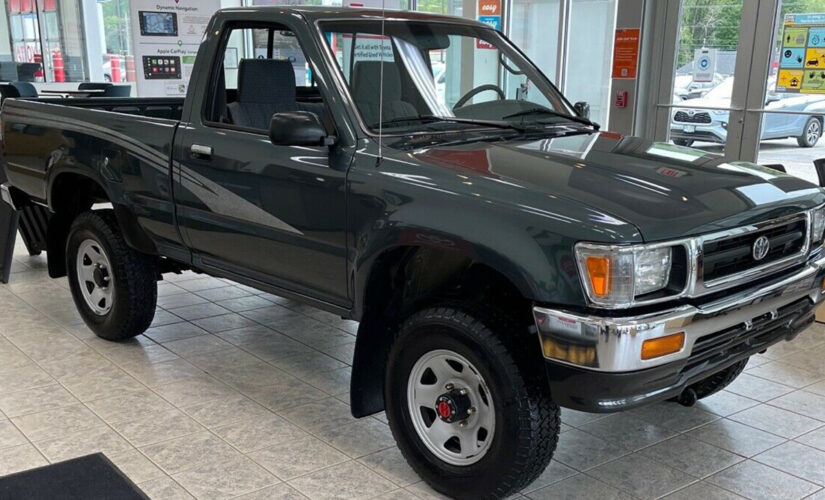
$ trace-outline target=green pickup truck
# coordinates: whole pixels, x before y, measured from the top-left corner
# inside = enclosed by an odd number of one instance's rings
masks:
[[[669,399],[688,405],[725,387],[744,369],[749,357],[799,333],[813,321],[815,306],[823,299],[825,196],[819,187],[783,173],[686,148],[600,131],[583,103],[571,104],[523,53],[497,31],[474,21],[415,13],[349,9],[265,7],[223,10],[211,19],[184,98],[7,99],[2,107],[2,199],[18,210],[40,210],[49,221],[42,237],[51,277],[68,276],[75,303],[89,327],[102,338],[119,341],[142,333],[152,321],[161,274],[188,269],[230,279],[360,321],[352,369],[351,408],[356,417],[385,411],[399,447],[415,470],[438,491],[461,498],[500,498],[519,491],[547,468],[559,438],[559,406],[594,412],[612,412]]]

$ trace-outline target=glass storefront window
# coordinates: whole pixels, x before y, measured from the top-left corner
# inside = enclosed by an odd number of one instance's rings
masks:
[[[597,123],[607,124],[610,104],[610,88],[613,40],[616,18],[616,0],[573,0],[571,4],[570,21],[568,32],[568,52],[565,60],[566,70],[564,93],[571,102],[586,101],[590,106],[590,118]],[[599,29],[592,29],[598,25]]]
[[[729,118],[742,13],[743,0],[682,0],[677,56],[669,129],[671,141],[678,145],[697,147],[711,152],[722,153],[727,139]]]
[[[810,14],[820,14],[825,20],[825,3],[820,0],[787,0],[782,2],[775,32],[772,62],[768,78],[761,132],[757,161],[761,164],[781,164],[787,172],[818,184],[813,160],[825,158],[825,141],[822,137],[825,123],[825,93],[807,93],[811,86],[806,81],[815,83],[825,78],[818,75],[825,67],[825,58],[817,61],[817,47],[825,47],[821,33],[825,34],[824,22],[807,24],[805,18],[816,19]],[[792,80],[799,77],[799,85],[794,85]]]
[[[3,12],[7,18],[5,25],[11,27],[10,39],[12,48],[11,61],[6,61],[0,51],[0,76],[5,80],[15,80],[31,82],[53,82],[82,81],[88,78],[88,69],[84,54],[85,43],[83,33],[81,0],[5,0]]]
[[[511,5],[510,24],[508,31],[509,36],[518,47],[525,52],[528,56],[551,81],[557,82],[557,54],[560,0],[513,0]]]

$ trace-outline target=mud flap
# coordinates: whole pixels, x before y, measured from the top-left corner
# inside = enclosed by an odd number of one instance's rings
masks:
[[[0,282],[4,283],[8,283],[10,276],[18,225],[19,213],[13,209],[10,205],[0,202]]]

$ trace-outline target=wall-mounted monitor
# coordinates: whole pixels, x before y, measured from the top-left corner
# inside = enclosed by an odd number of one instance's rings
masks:
[[[138,11],[141,35],[144,36],[178,36],[178,31],[177,14],[169,12],[145,11]]]

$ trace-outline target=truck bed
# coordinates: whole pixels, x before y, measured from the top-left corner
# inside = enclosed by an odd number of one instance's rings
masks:
[[[125,205],[138,215],[135,222],[159,241],[180,242],[173,221],[174,211],[171,180],[171,159],[174,138],[182,111],[183,99],[155,98],[123,98],[61,99],[42,98],[38,99],[8,99],[3,102],[3,159],[9,181],[34,201],[52,206],[54,187],[59,184],[64,193],[85,176],[103,186],[114,205]]]
[[[154,97],[142,98],[81,98],[55,98],[45,97],[33,99],[21,99],[27,101],[35,101],[50,104],[79,108],[100,110],[113,112],[174,120],[180,120],[184,103],[184,98],[158,98]]]

